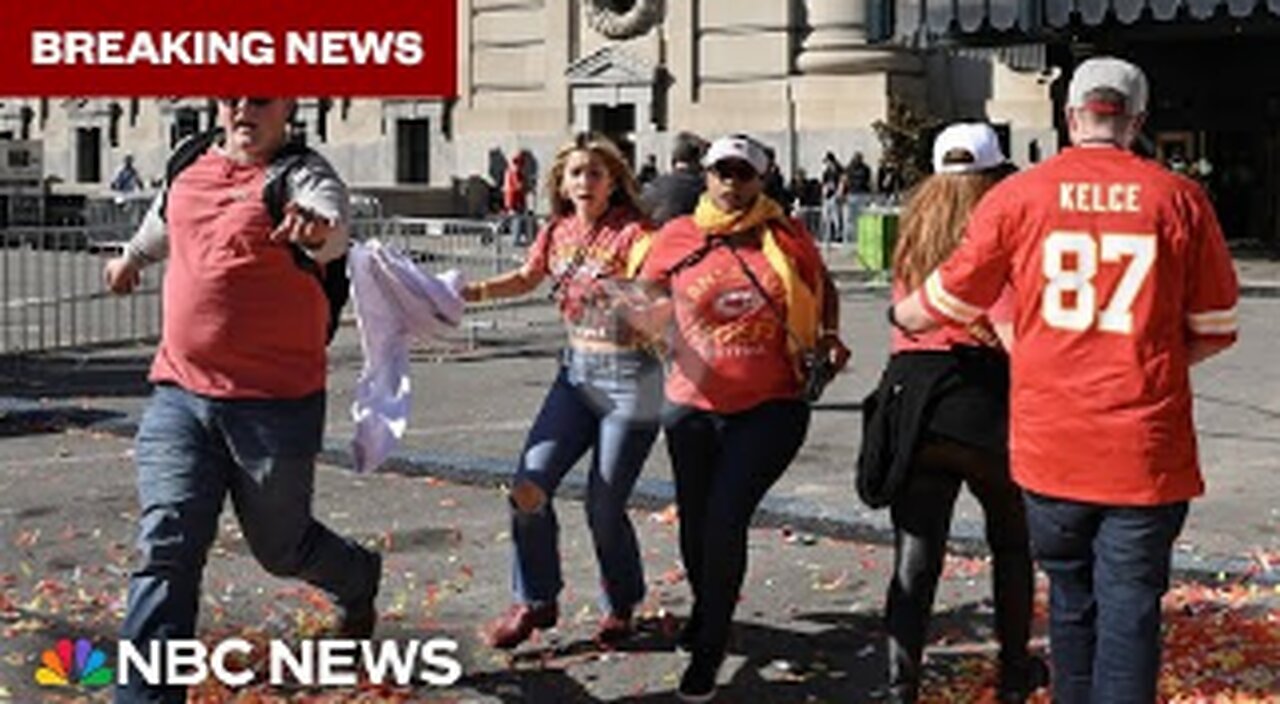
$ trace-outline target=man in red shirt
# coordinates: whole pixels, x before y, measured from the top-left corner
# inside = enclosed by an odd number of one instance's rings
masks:
[[[1050,634],[1054,668],[1054,699],[1063,704],[1155,701],[1160,661],[1160,600],[1168,585],[1172,545],[1185,520],[1189,500],[1203,493],[1194,434],[1189,368],[1235,342],[1238,289],[1233,266],[1212,206],[1198,185],[1128,151],[1144,118],[1148,83],[1138,67],[1110,57],[1081,63],[1071,81],[1066,112],[1072,146],[1038,166],[1005,180],[987,194],[970,218],[965,242],[916,292],[889,309],[890,322],[911,334],[942,323],[965,324],[978,318],[1008,284],[1015,291],[1014,341],[1011,353],[1011,459],[1014,478],[1024,488],[1033,551],[1051,581]]]
[[[121,636],[144,654],[153,642],[194,638],[203,566],[215,536],[223,503],[229,494],[252,555],[272,574],[301,578],[324,590],[339,607],[339,636],[368,639],[375,625],[374,603],[381,571],[379,556],[316,521],[311,508],[316,455],[321,446],[325,416],[326,334],[330,308],[316,275],[299,264],[303,257],[320,266],[342,255],[347,246],[347,190],[330,165],[315,152],[306,152],[292,169],[282,166],[287,122],[295,101],[277,98],[224,98],[219,100],[220,139],[172,178],[123,253],[105,266],[106,285],[117,294],[132,291],[142,267],[163,258],[169,261],[163,284],[164,321],[161,340],[149,378],[157,386],[138,429],[135,450],[140,507],[138,544],[142,560],[131,576],[127,610]],[[117,702],[186,702],[185,687],[143,682],[136,669],[116,692]],[[283,215],[277,224],[264,196],[278,179],[285,179]]]

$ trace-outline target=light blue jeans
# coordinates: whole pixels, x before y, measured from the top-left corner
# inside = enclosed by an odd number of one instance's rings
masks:
[[[157,386],[139,427],[135,450],[140,514],[137,544],[142,563],[130,578],[127,612],[120,636],[147,653],[147,641],[192,638],[195,631],[202,573],[226,495],[230,496],[249,549],[262,566],[273,575],[299,577],[325,591],[339,605],[358,604],[372,596],[378,581],[373,554],[316,521],[311,511],[316,453],[320,449],[325,415],[325,393],[289,400],[222,400],[199,396],[172,385]],[[128,686],[117,689],[116,702],[186,702],[183,687],[146,687],[134,672]]]
[[[532,481],[547,498],[537,510],[521,511],[512,505],[512,533],[514,541],[513,592],[520,603],[541,604],[555,601],[563,586],[558,547],[558,524],[552,498],[562,479],[586,452],[593,449],[589,471],[585,507],[601,574],[602,608],[612,613],[625,614],[644,597],[645,585],[641,558],[635,532],[626,511],[626,503],[658,433],[662,394],[662,365],[652,356],[637,352],[590,354],[567,350],[558,373],[529,432],[513,480],[513,486]]]

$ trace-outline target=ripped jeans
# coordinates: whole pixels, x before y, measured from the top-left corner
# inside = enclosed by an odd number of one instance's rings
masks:
[[[566,350],[558,373],[529,432],[513,478],[513,495],[532,483],[540,492],[540,500],[521,509],[512,504],[512,533],[514,541],[513,592],[520,603],[539,604],[555,601],[563,586],[558,547],[558,524],[552,499],[562,479],[588,450],[593,450],[589,469],[585,507],[601,575],[603,609],[613,613],[626,613],[644,597],[645,586],[641,558],[635,532],[626,511],[626,503],[658,433],[662,393],[662,369],[659,360],[641,352],[591,353]]]

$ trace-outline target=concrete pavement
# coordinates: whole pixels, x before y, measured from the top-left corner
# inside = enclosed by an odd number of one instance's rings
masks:
[[[261,665],[254,683],[233,691],[206,680],[192,701],[219,702],[461,702],[549,704],[612,702],[643,704],[670,701],[685,659],[673,651],[673,639],[688,612],[690,594],[678,561],[674,510],[633,510],[649,585],[638,636],[610,650],[591,642],[598,578],[582,510],[572,501],[558,502],[566,583],[559,625],[509,655],[484,648],[476,630],[508,604],[509,532],[504,496],[496,490],[392,473],[358,476],[328,465],[317,473],[315,515],[336,529],[382,551],[385,557],[377,640],[400,642],[444,637],[457,640],[464,678],[449,688],[264,686]],[[80,427],[100,421],[97,412],[51,412],[28,408],[0,418],[0,640],[0,703],[107,702],[110,694],[102,689],[36,687],[32,678],[44,652],[62,638],[87,638],[116,664],[114,642],[123,612],[137,514],[130,446],[126,439]],[[750,569],[736,616],[729,658],[721,674],[721,702],[871,702],[881,700],[884,664],[880,612],[889,564],[887,547],[828,539],[788,530],[754,529],[751,536]],[[1214,586],[1179,583],[1168,601],[1164,696],[1194,696],[1206,701],[1269,701],[1280,689],[1277,593],[1232,582]],[[255,564],[229,510],[223,516],[204,576],[199,635],[210,647],[229,637],[294,644],[325,634],[334,614],[321,594],[296,582],[271,577]],[[925,703],[952,704],[991,701],[994,653],[986,559],[949,558],[937,602],[926,671]],[[1043,582],[1034,647],[1043,648]]]
[[[1280,340],[1280,300],[1249,297],[1241,305],[1243,335],[1237,348],[1197,369],[1194,375],[1201,454],[1210,492],[1196,503],[1177,551],[1177,569],[1202,575],[1243,574],[1264,583],[1280,581],[1280,473],[1276,472],[1275,448],[1280,442],[1280,368],[1274,363],[1273,340]],[[492,485],[504,482],[553,373],[560,332],[551,306],[532,306],[502,317],[500,328],[477,327],[475,347],[463,332],[455,342],[416,350],[413,365],[414,410],[408,437],[386,471]],[[886,541],[888,524],[886,512],[872,512],[857,503],[851,474],[860,438],[859,400],[873,388],[887,354],[887,331],[882,319],[884,290],[846,281],[842,327],[856,354],[852,370],[838,378],[816,409],[808,439],[795,464],[770,495],[760,516],[763,525],[784,525],[828,535]],[[147,389],[143,377],[152,350],[139,348],[58,356],[7,369],[9,396],[48,409],[72,407],[87,413],[114,414],[100,427],[128,435],[144,403]],[[352,427],[347,411],[360,367],[359,347],[352,328],[345,328],[332,346],[327,460],[342,464]],[[638,506],[659,507],[669,502],[672,494],[665,448],[658,442],[635,497]],[[965,497],[958,508],[954,533],[959,548],[980,551],[981,522],[976,503]],[[568,492],[582,485],[577,472],[569,480]]]

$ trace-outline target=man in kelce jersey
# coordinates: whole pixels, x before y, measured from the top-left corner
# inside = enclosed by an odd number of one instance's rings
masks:
[[[1199,185],[1127,150],[1140,130],[1147,100],[1147,82],[1137,66],[1108,57],[1081,63],[1071,81],[1066,112],[1072,146],[1055,157],[994,187],[972,213],[964,243],[918,290],[889,310],[891,322],[910,334],[944,323],[966,324],[978,318],[1009,284],[1015,292],[1014,341],[1011,353],[1011,459],[1014,478],[1025,491],[1033,552],[1051,582],[1050,633],[1056,703],[1154,702],[1160,661],[1160,598],[1168,587],[1171,547],[1185,520],[1189,500],[1203,492],[1194,434],[1189,367],[1234,344],[1237,332],[1235,273],[1215,213]]]

